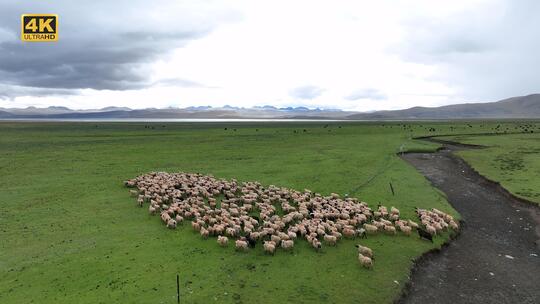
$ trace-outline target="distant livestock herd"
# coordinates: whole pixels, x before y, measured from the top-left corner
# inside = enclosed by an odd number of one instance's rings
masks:
[[[342,238],[366,237],[366,235],[381,232],[392,235],[399,233],[409,236],[416,229],[421,237],[431,240],[434,235],[449,228],[458,229],[458,225],[450,215],[435,209],[430,210],[416,209],[421,223],[400,219],[400,211],[392,206],[389,211],[385,206],[379,205],[374,211],[364,202],[360,202],[355,198],[342,198],[336,193],[326,196],[308,190],[298,191],[271,185],[265,188],[259,182],[246,182],[240,183],[236,180],[217,179],[209,175],[182,173],[153,172],[125,182],[125,186],[136,189],[130,190],[132,195],[137,197],[138,205],[142,207],[147,203],[150,215],[159,214],[166,227],[173,229],[186,220],[191,220],[191,226],[205,239],[211,236],[217,236],[217,242],[220,246],[227,247],[230,239],[234,239],[234,244],[237,250],[244,251],[254,247],[258,241],[262,241],[264,250],[272,255],[279,246],[284,250],[292,250],[298,237],[304,238],[315,250],[319,250],[324,243],[329,246],[334,246]],[[359,262],[363,267],[372,268],[372,249],[357,244]]]

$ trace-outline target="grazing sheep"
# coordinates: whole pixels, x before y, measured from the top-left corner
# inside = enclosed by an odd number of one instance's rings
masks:
[[[240,251],[244,251],[248,250],[248,243],[246,241],[240,240],[236,240],[235,243],[236,250]]]
[[[224,236],[218,236],[217,241],[220,246],[223,247],[227,246],[228,242],[228,238]]]
[[[342,235],[341,233],[337,231],[334,231],[333,230],[332,235],[336,237],[336,239],[339,239],[337,240],[341,239]]]
[[[391,213],[388,217],[391,221],[395,221],[399,220],[399,214],[393,213]]]
[[[236,235],[236,230],[233,228],[228,228],[225,230],[225,234],[231,237],[235,237]]]
[[[358,243],[355,247],[358,249],[358,253],[362,254],[371,258],[373,257],[373,253],[371,249],[365,246],[363,246],[359,244]]]
[[[396,228],[394,226],[386,225],[385,224],[384,229],[387,234],[395,235],[396,233]]]
[[[433,238],[431,234],[421,228],[419,228],[418,230],[417,228],[418,235],[419,233],[420,238],[433,242]]]
[[[260,238],[261,234],[260,232],[251,232],[249,235],[250,238],[254,240],[258,240]]]
[[[296,233],[295,233],[291,231],[290,231],[286,234],[288,234],[289,239],[293,240],[297,238],[297,237]]]
[[[409,226],[400,225],[399,227],[398,225],[399,228],[405,235],[410,236],[411,234],[412,228]]]
[[[360,228],[356,230],[357,235],[361,238],[367,238],[366,229],[362,228]]]
[[[337,242],[337,237],[333,235],[324,235],[324,240],[327,244],[331,246],[335,246]]]
[[[373,267],[373,263],[371,258],[368,257],[363,255],[364,254],[359,253],[358,256],[358,260],[363,267],[366,268],[370,269]]]
[[[169,219],[167,222],[167,228],[173,229],[176,228],[176,221],[172,219]]]
[[[415,222],[411,220],[408,220],[408,226],[413,227],[411,228],[418,229],[419,227],[419,225]]]
[[[343,235],[348,238],[354,238],[356,233],[355,230],[347,228],[342,230]]]
[[[378,231],[378,227],[377,226],[365,223],[363,226],[367,233],[372,234],[376,233]]]
[[[274,254],[276,247],[275,243],[271,241],[265,241],[263,245],[265,252],[272,254]]]
[[[198,231],[200,231],[201,227],[199,223],[197,222],[193,222],[191,223],[193,230]]]
[[[166,223],[171,219],[172,219],[168,213],[164,212],[161,213],[161,218],[164,223]]]
[[[245,238],[248,243],[249,247],[254,248],[256,245],[256,239],[251,238],[250,235],[247,235]]]
[[[316,249],[317,250],[321,249],[322,247],[322,246],[321,242],[317,239],[313,239],[311,243],[312,247]]]
[[[279,232],[278,231],[278,235],[281,240],[288,240],[290,239],[288,234],[287,233]]]
[[[271,235],[271,241],[272,241],[277,244],[279,244],[281,240],[281,238],[279,236],[275,235]]]
[[[437,230],[434,226],[428,225],[426,225],[426,230],[431,236],[435,236],[437,232]]]
[[[159,213],[162,221],[171,229],[185,220],[191,221],[192,228],[204,238],[216,235],[219,246],[227,246],[228,238],[235,239],[236,250],[245,250],[255,246],[258,240],[264,241],[264,250],[272,254],[280,244],[285,250],[293,248],[295,239],[304,238],[318,251],[322,246],[321,240],[334,247],[342,236],[353,238],[358,235],[364,239],[368,233],[373,234],[382,231],[393,234],[398,230],[409,236],[416,227],[420,236],[432,241],[433,236],[449,227],[455,230],[459,228],[453,217],[436,209],[429,210],[416,208],[416,212],[423,228],[413,221],[399,218],[400,210],[394,207],[387,208],[379,204],[376,209],[371,209],[368,204],[346,195],[342,198],[336,194],[325,196],[308,190],[298,191],[272,185],[264,188],[259,182],[239,182],[235,179],[227,180],[196,173],[182,173],[152,172],[124,182],[127,187],[133,188],[130,192],[136,199],[139,206],[149,203],[148,210],[150,214]],[[366,258],[371,258],[370,254],[365,251],[362,255]],[[372,262],[364,259],[369,268]],[[218,197],[223,197],[218,205]]]
[[[293,248],[294,246],[294,241],[292,240],[282,240],[281,243],[281,247],[285,250],[289,250]]]
[[[385,224],[383,222],[379,221],[372,221],[372,225],[376,226],[378,230],[379,229],[384,230],[384,228]]]
[[[209,236],[209,231],[203,227],[201,227],[200,232],[201,237],[205,239],[207,239]]]

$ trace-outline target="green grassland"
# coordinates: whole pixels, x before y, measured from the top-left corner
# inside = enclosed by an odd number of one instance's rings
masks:
[[[199,172],[242,181],[256,181],[297,189],[307,188],[325,194],[335,192],[360,198],[373,206],[379,203],[400,208],[404,218],[415,218],[414,207],[437,208],[457,216],[442,194],[436,190],[412,167],[397,157],[399,151],[433,151],[438,145],[412,140],[414,136],[441,134],[463,134],[475,131],[496,132],[492,123],[473,126],[467,124],[433,123],[330,123],[189,124],[175,123],[21,123],[2,122],[0,128],[0,303],[174,303],[176,298],[175,274],[180,274],[183,303],[388,303],[397,297],[406,281],[414,258],[446,241],[449,235],[437,237],[434,244],[420,240],[416,237],[377,235],[361,241],[374,250],[376,256],[374,270],[359,268],[354,245],[358,240],[342,240],[336,248],[325,247],[319,254],[300,241],[291,253],[280,251],[274,256],[264,254],[261,245],[247,253],[235,252],[233,248],[220,248],[213,238],[202,240],[187,224],[176,230],[167,230],[157,217],[149,216],[146,210],[138,208],[121,181],[150,171]],[[390,191],[389,182],[395,187],[395,196]]]
[[[473,144],[486,146],[489,148],[478,150],[471,150],[459,151],[458,154],[470,164],[481,174],[492,180],[500,182],[502,186],[517,196],[540,204],[540,125],[533,127],[537,133],[524,133],[489,136],[457,136],[443,137],[446,139],[469,144]]]

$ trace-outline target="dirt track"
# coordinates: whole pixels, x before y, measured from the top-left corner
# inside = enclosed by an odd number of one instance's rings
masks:
[[[447,143],[445,149],[435,153],[414,153],[402,155],[404,159],[415,167],[430,180],[433,185],[445,193],[453,207],[461,214],[464,221],[460,236],[439,253],[431,254],[420,260],[413,271],[410,284],[406,294],[397,303],[540,303],[540,208],[522,202],[512,197],[498,185],[483,178],[462,160],[450,152],[465,147]]]

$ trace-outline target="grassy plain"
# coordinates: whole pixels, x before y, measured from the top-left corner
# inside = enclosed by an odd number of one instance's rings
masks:
[[[534,123],[528,123],[527,128],[528,132],[523,132],[515,134],[493,135],[466,135],[445,137],[443,138],[468,144],[485,145],[487,149],[458,151],[458,154],[463,158],[481,174],[492,180],[500,182],[502,186],[517,196],[540,204],[540,124]],[[531,134],[530,131],[536,131]]]
[[[377,235],[362,242],[374,250],[376,257],[374,270],[359,268],[356,256],[355,241],[341,241],[336,248],[325,247],[319,254],[300,241],[291,253],[280,251],[274,256],[264,255],[261,245],[247,253],[238,253],[232,248],[220,249],[213,238],[204,241],[186,225],[176,230],[167,230],[156,217],[149,216],[146,210],[137,207],[121,181],[151,171],[198,172],[245,181],[257,180],[266,185],[272,184],[297,189],[307,188],[325,194],[335,192],[360,198],[373,206],[379,203],[400,208],[404,218],[415,218],[413,207],[437,208],[456,215],[442,194],[437,191],[414,169],[396,156],[399,150],[433,151],[438,145],[412,140],[412,136],[449,131],[451,124],[437,124],[434,131],[421,124],[406,125],[371,123],[297,123],[221,124],[153,123],[44,123],[0,122],[0,303],[176,303],[175,275],[180,274],[182,303],[389,303],[398,296],[406,281],[413,259],[428,250],[439,246],[449,236],[437,237],[434,245],[414,237]],[[389,181],[395,187],[395,196],[390,192]]]

